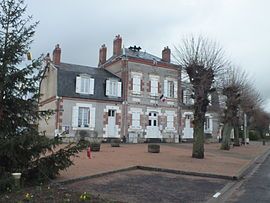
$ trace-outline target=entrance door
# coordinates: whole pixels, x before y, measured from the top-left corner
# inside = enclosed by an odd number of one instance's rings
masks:
[[[108,113],[108,137],[117,137],[116,134],[116,110],[109,110]]]
[[[193,129],[191,125],[192,118],[193,117],[189,114],[185,116],[185,122],[184,133],[183,138],[186,139],[192,139],[193,137]]]
[[[156,112],[149,112],[149,116],[147,130],[147,138],[160,138],[160,132],[158,126],[158,113]]]

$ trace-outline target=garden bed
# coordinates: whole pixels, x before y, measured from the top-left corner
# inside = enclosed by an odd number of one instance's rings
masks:
[[[78,192],[68,189],[60,184],[50,184],[48,185],[42,185],[23,188],[21,190],[17,191],[10,191],[10,190],[4,193],[0,194],[0,202],[10,203],[19,202],[52,202],[56,203],[75,202],[83,202],[100,203],[113,202],[113,201],[104,199],[99,196],[95,196],[89,193],[85,192]]]

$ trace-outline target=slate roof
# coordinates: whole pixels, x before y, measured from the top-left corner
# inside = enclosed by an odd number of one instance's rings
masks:
[[[149,60],[156,60],[157,62],[161,62],[165,63],[162,59],[158,57],[148,53],[145,51],[134,51],[128,48],[123,48],[125,49],[121,49],[121,53],[120,56],[116,56],[118,57],[127,56],[125,57],[137,58]],[[117,57],[113,56],[109,58],[106,62],[106,63],[111,61]]]
[[[123,49],[125,50],[122,49],[122,55],[125,55],[129,57],[139,58],[143,59],[152,60],[156,59],[154,60],[161,62],[162,60],[162,59],[158,57],[148,53],[145,51],[134,51],[127,48]]]
[[[110,78],[114,78],[120,81],[121,79],[104,69],[86,66],[72,64],[64,63],[60,63],[59,65],[55,65],[55,66],[58,70],[57,79],[57,90],[58,96],[62,96],[80,98],[84,98],[102,100],[118,101],[122,101],[124,99],[120,98],[112,97],[107,97],[105,94],[105,87],[106,79]],[[75,89],[76,87],[76,76],[80,75],[81,74],[88,74],[95,79],[94,88],[94,94],[92,95],[84,94],[80,94],[76,93]]]

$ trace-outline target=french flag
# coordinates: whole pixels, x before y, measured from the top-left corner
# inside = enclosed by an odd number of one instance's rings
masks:
[[[165,102],[166,100],[166,99],[163,94],[160,96],[160,100],[161,102]]]

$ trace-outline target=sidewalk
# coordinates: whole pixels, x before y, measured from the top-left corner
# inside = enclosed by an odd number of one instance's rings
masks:
[[[195,159],[191,157],[192,151],[192,144],[161,144],[161,151],[159,154],[147,153],[147,144],[121,144],[121,147],[111,147],[110,144],[101,144],[101,152],[92,152],[92,159],[88,159],[86,151],[81,152],[78,157],[74,158],[74,165],[67,169],[67,171],[62,171],[58,180],[65,180],[94,175],[97,174],[121,169],[139,165],[142,166],[162,168],[176,170],[219,175],[230,176],[235,176],[257,157],[265,153],[270,147],[270,145],[263,146],[261,142],[251,142],[250,145],[232,148],[230,151],[219,150],[220,144],[205,144],[205,159]]]

